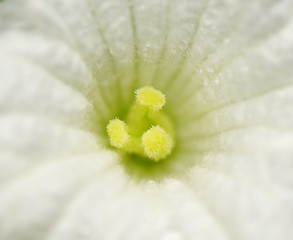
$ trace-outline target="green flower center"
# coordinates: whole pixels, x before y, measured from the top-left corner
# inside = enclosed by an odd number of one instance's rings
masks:
[[[214,73],[207,71],[200,65],[196,66],[194,56],[187,57],[186,53],[181,54],[175,51],[173,47],[166,47],[161,56],[159,49],[149,49],[143,54],[139,54],[137,58],[132,57],[131,52],[119,57],[113,57],[113,61],[105,59],[105,63],[98,65],[93,65],[93,75],[96,80],[96,86],[92,87],[88,97],[92,102],[93,108],[88,117],[89,130],[96,134],[99,144],[103,148],[108,148],[118,153],[119,163],[131,178],[140,181],[150,180],[160,181],[170,177],[181,178],[187,176],[189,171],[193,166],[211,161],[214,152],[221,148],[220,144],[222,144],[217,136],[225,119],[215,110],[221,101],[221,91],[226,89],[221,82],[217,83],[212,81]],[[101,61],[99,57],[96,61]]]
[[[131,178],[140,181],[150,180],[160,181],[168,177],[183,178],[188,175],[188,171],[195,165],[202,164],[212,151],[218,147],[214,118],[210,118],[209,113],[213,112],[213,102],[202,97],[208,96],[209,86],[204,86],[206,75],[200,76],[194,73],[194,65],[188,65],[181,69],[183,63],[175,62],[176,55],[160,64],[153,60],[149,61],[139,60],[140,72],[133,75],[132,62],[119,68],[119,74],[114,74],[103,66],[95,71],[100,73],[96,75],[97,83],[101,84],[98,88],[94,89],[91,96],[94,108],[90,113],[88,122],[90,131],[95,132],[98,140],[102,147],[116,151],[119,156],[119,163]],[[106,98],[105,102],[99,99],[101,92]],[[176,63],[181,70],[181,74],[176,74],[179,70],[176,70]],[[119,82],[120,87],[115,86],[115,81]],[[149,73],[152,68],[153,76]],[[110,84],[106,84],[106,78]],[[216,121],[222,121],[218,117]]]

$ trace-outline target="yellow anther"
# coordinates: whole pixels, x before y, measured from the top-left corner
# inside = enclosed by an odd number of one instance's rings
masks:
[[[127,125],[122,121],[118,119],[112,119],[107,126],[107,132],[110,139],[110,144],[115,147],[117,148],[121,148],[128,142],[129,138],[129,136],[127,132]]]
[[[171,153],[171,151],[173,146],[173,142],[171,137],[163,128],[159,126],[156,126],[151,128],[143,134],[142,139],[142,144],[146,154],[148,157],[156,161],[157,161],[164,158]]]
[[[166,101],[165,96],[163,93],[157,90],[152,87],[148,86],[136,90],[136,102],[142,105],[153,111],[157,111],[161,109],[165,104]]]

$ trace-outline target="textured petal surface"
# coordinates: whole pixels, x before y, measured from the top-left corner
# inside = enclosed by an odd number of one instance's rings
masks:
[[[70,1],[48,0],[7,0],[0,3],[0,239],[19,240],[146,239],[178,240],[185,239],[215,240],[237,239],[241,240],[278,239],[293,239],[293,136],[292,132],[293,76],[293,4],[291,0],[242,1],[238,0],[163,0],[74,0]],[[167,166],[171,173],[157,179],[156,176],[141,177],[123,165],[123,156],[107,149],[104,132],[106,122],[128,107],[134,88],[150,84],[166,93],[168,104],[165,109],[175,122],[178,145],[174,154],[168,163],[156,166],[158,168]]]

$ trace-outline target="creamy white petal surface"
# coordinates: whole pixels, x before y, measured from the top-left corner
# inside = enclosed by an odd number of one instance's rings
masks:
[[[7,0],[0,3],[0,240],[114,240],[118,239],[137,240],[149,239],[160,240],[232,240],[288,240],[293,238],[293,78],[293,2],[288,0],[241,1],[237,0],[81,0]],[[174,153],[165,163],[150,166],[133,163],[134,159],[125,159],[124,155],[109,148],[105,128],[107,122],[128,109],[131,104],[134,89],[150,84],[166,93],[167,101],[166,111],[174,121],[177,138]]]

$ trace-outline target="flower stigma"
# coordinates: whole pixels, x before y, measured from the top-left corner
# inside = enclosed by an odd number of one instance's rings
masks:
[[[172,123],[168,116],[161,110],[166,103],[166,99],[164,94],[150,86],[146,86],[135,91],[136,97],[135,103],[130,108],[125,120],[125,122],[117,118],[110,120],[106,128],[111,146],[131,154],[136,154],[156,162],[166,158],[171,153],[174,146],[174,128]]]

